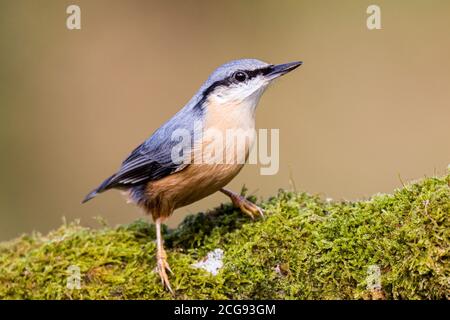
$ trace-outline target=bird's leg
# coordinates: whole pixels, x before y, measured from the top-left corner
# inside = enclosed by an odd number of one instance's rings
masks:
[[[157,270],[161,278],[163,285],[173,294],[174,294],[169,281],[166,270],[172,273],[172,271],[167,261],[167,255],[164,249],[163,245],[163,241],[161,231],[161,227],[162,219],[158,217],[155,221],[156,228],[157,244],[157,251],[156,255],[157,261]]]
[[[253,203],[248,200],[243,196],[224,188],[223,187],[220,191],[226,195],[229,196],[234,206],[238,208],[244,213],[248,215],[253,219],[257,216],[260,215],[262,218],[264,215],[263,209],[262,209]]]

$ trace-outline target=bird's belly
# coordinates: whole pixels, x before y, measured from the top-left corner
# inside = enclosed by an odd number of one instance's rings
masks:
[[[149,198],[148,204],[150,207],[151,211],[162,211],[156,214],[165,215],[170,214],[172,210],[188,205],[205,197],[219,190],[231,181],[239,172],[242,168],[244,164],[191,164],[183,170],[157,181],[150,182],[147,187],[147,194]]]
[[[205,121],[202,139],[198,141],[192,151],[192,158],[186,168],[156,181],[152,181],[148,183],[146,191],[147,198],[146,207],[155,216],[166,216],[171,214],[173,210],[187,205],[206,197],[219,190],[230,182],[240,171],[248,158],[249,152],[255,139],[254,122],[253,114],[249,112],[243,113],[230,107],[230,111],[225,118],[223,112],[211,104]]]

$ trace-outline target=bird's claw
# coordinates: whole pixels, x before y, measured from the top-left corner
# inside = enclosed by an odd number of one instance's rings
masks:
[[[258,206],[245,198],[244,196],[239,195],[235,195],[231,197],[233,203],[235,207],[239,208],[241,211],[251,217],[251,219],[255,219],[256,216],[259,216],[264,217],[264,213],[263,209]]]
[[[167,288],[171,293],[174,296],[174,292],[170,284],[166,270],[167,271],[169,271],[172,275],[173,273],[167,261],[165,254],[162,255],[158,255],[157,260],[157,271],[161,279],[163,286]]]

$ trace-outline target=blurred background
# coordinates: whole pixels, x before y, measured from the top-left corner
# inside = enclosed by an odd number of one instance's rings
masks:
[[[130,222],[142,216],[138,208],[126,204],[119,192],[111,191],[84,205],[79,204],[85,194],[116,170],[128,153],[175,113],[187,102],[214,68],[229,60],[251,56],[274,64],[303,59],[303,66],[277,82],[262,98],[257,115],[258,128],[280,128],[280,170],[276,176],[260,176],[258,165],[248,165],[229,186],[238,192],[245,183],[250,192],[263,199],[275,194],[279,188],[295,189],[338,199],[362,199],[378,192],[391,192],[404,181],[444,173],[450,160],[450,1],[402,1],[255,1],[126,1],[98,0],[94,1],[2,0],[0,4],[0,84],[0,167],[2,179],[0,186],[0,241],[34,230],[44,233],[60,225],[63,215],[69,220],[79,219],[84,226],[100,226],[93,217],[102,216],[112,225]],[[192,205],[177,211],[168,224],[175,226],[186,214],[206,210],[228,199],[219,193]],[[81,30],[67,30],[66,25],[66,7],[75,3],[81,7]],[[382,30],[367,30],[367,6],[375,3],[381,7]]]

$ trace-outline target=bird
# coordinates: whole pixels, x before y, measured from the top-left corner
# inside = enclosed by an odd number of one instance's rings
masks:
[[[82,203],[87,202],[102,192],[112,189],[117,189],[123,192],[129,201],[135,204],[153,219],[156,231],[156,269],[165,288],[173,294],[168,274],[173,273],[167,261],[167,255],[164,248],[161,227],[176,209],[183,207],[217,192],[221,192],[230,198],[234,206],[252,218],[263,216],[263,210],[240,194],[234,192],[224,187],[241,171],[256,137],[251,134],[245,143],[235,146],[229,141],[215,144],[210,135],[204,134],[211,129],[223,134],[228,130],[254,130],[256,108],[262,95],[273,81],[302,65],[302,61],[279,64],[271,64],[255,59],[240,59],[225,63],[213,71],[197,92],[185,106],[159,128],[145,141],[132,151],[122,163],[118,171],[105,180],[85,197]],[[211,146],[220,153],[231,154],[230,159],[235,160],[242,154],[245,161],[201,161],[207,146]],[[180,138],[173,138],[175,132],[184,132],[190,148],[180,148]]]

